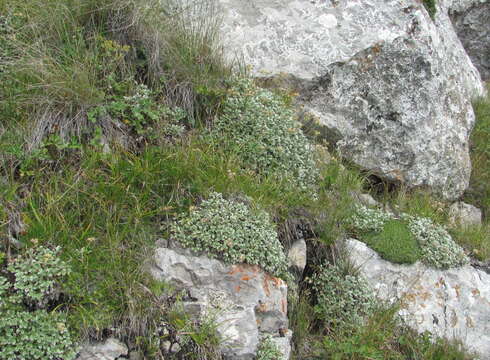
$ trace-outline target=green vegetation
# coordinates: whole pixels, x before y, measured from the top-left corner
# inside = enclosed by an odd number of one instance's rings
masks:
[[[476,117],[476,122],[470,140],[470,152],[472,164],[472,172],[469,189],[465,195],[465,200],[482,209],[486,218],[488,218],[490,213],[490,145],[489,141],[490,137],[490,95],[487,95],[487,98],[481,98],[474,103],[474,109]]]
[[[256,359],[259,360],[276,360],[282,357],[282,353],[269,335],[262,338],[257,350]]]
[[[344,333],[335,332],[329,336],[324,337],[318,344],[312,359],[359,360],[402,360],[406,359],[429,360],[471,360],[476,358],[462,348],[461,344],[443,339],[435,339],[426,334],[419,335],[401,324],[396,315],[397,307],[387,309],[379,308],[366,320],[364,324],[355,328],[349,333]]]
[[[443,226],[436,224],[429,218],[414,216],[403,213],[399,216],[377,209],[373,209],[358,205],[348,222],[352,233],[357,234],[364,241],[380,253],[382,257],[393,262],[412,263],[419,259],[430,266],[442,269],[461,266],[467,264],[469,260],[462,247],[456,243],[448,232]]]
[[[377,233],[375,232],[367,234],[363,239],[366,243],[366,244],[379,253],[381,257],[395,263],[406,263],[410,264],[416,262],[420,257],[420,249],[417,241],[406,224],[404,222],[397,220],[389,220],[384,225],[382,230]]]
[[[424,6],[432,19],[434,19],[437,9],[436,4],[437,0],[423,0],[423,2]]]
[[[374,296],[366,281],[361,277],[354,273],[349,272],[346,268],[348,266],[342,262],[334,264],[325,264],[312,278],[312,289],[314,290],[317,301],[314,310],[318,318],[323,319],[323,323],[329,328],[342,329],[359,326],[372,311],[374,306]]]
[[[300,188],[307,189],[316,184],[317,172],[312,146],[302,132],[299,123],[293,118],[293,110],[285,103],[284,99],[270,91],[259,88],[249,79],[240,79],[233,82],[223,103],[221,116],[216,120],[212,132],[218,142],[223,142],[237,152],[246,164],[250,166],[252,170],[260,175],[277,174],[281,177],[285,177],[298,184]]]
[[[219,13],[212,0],[199,1],[184,7],[179,0],[23,0],[0,1],[0,312],[0,359],[72,359],[78,342],[115,334],[146,358],[219,359],[217,325],[212,317],[196,320],[184,312],[181,301],[184,294],[163,283],[154,281],[144,268],[159,238],[171,238],[192,249],[230,262],[245,261],[287,278],[284,249],[303,232],[309,247],[307,271],[312,282],[302,281],[292,293],[289,314],[298,358],[379,359],[468,359],[465,354],[441,341],[433,344],[424,336],[419,338],[395,321],[394,310],[376,309],[368,287],[336,247],[338,240],[353,234],[361,236],[387,260],[409,263],[420,257],[436,267],[454,266],[467,261],[461,249],[453,244],[447,232],[437,224],[446,224],[447,216],[428,195],[389,200],[408,216],[398,218],[374,209],[356,207],[355,194],[365,187],[363,176],[305,136],[295,116],[290,94],[262,89],[237,67],[225,62],[218,37]],[[482,260],[489,257],[487,228],[454,229],[454,235]],[[485,160],[485,113],[482,109],[472,142],[481,162],[471,181],[486,195]],[[276,359],[279,353],[269,338],[265,338],[258,349],[258,359]],[[165,341],[178,342],[182,349],[175,355],[164,354]],[[486,196],[478,200],[486,210]]]
[[[216,257],[228,263],[246,263],[259,265],[267,271],[278,276],[285,274],[287,269],[286,258],[275,228],[266,212],[260,210],[252,211],[246,204],[235,201],[224,200],[220,193],[212,193],[209,198],[201,203],[198,209],[191,210],[189,214],[181,215],[171,227],[171,238],[180,242],[183,246],[200,253],[205,253],[212,257]]]
[[[36,247],[28,250],[26,254],[16,256],[3,271],[3,260],[0,261],[0,273],[7,276],[0,275],[0,311],[2,315],[0,319],[0,359],[18,359],[51,360],[62,358],[67,360],[74,359],[76,354],[76,347],[66,324],[66,315],[58,311],[46,310],[48,303],[55,304],[58,299],[60,286],[69,271],[67,264],[61,261],[58,256],[59,249],[52,250],[44,247]]]

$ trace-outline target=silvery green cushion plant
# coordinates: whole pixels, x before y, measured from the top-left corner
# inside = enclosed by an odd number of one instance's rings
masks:
[[[3,309],[0,319],[0,360],[70,360],[76,358],[76,347],[72,340],[69,332],[66,326],[66,319],[61,314],[51,313],[44,310],[24,311],[14,308]]]
[[[392,215],[386,212],[373,208],[369,208],[363,205],[356,205],[354,209],[354,214],[348,220],[349,225],[358,231],[373,231],[378,232],[382,230],[387,221],[392,220]]]
[[[365,279],[358,275],[349,274],[344,271],[342,264],[325,264],[311,278],[312,288],[316,294],[317,304],[314,308],[317,317],[330,327],[341,329],[347,329],[363,323],[365,317],[371,314],[374,308],[375,303],[375,299],[374,295]]]
[[[70,360],[76,357],[76,347],[67,328],[65,315],[53,311],[49,312],[43,309],[49,301],[54,299],[59,283],[69,272],[68,266],[59,257],[59,248],[51,249],[39,246],[27,250],[25,254],[17,256],[7,267],[7,271],[13,275],[11,279],[0,275],[0,360]]]
[[[467,264],[469,260],[462,247],[455,243],[449,233],[441,226],[433,223],[431,219],[416,217],[405,215],[404,219],[408,222],[408,226],[410,230],[414,235],[419,243],[422,251],[422,260],[426,263],[438,268],[442,269],[461,266]]]
[[[247,78],[240,78],[233,82],[222,105],[222,113],[215,122],[211,133],[221,145],[223,142],[236,150],[245,163],[260,175],[274,175],[289,179],[301,188],[306,189],[310,188],[316,181],[318,173],[312,146],[301,130],[299,122],[295,120],[293,110],[287,106],[282,98],[270,91],[255,86],[252,80]]]
[[[266,212],[261,210],[253,210],[244,203],[225,199],[220,193],[212,193],[207,200],[203,201],[200,206],[181,216],[170,226],[171,237],[185,247],[221,260],[227,263],[245,263],[258,265],[272,274],[279,276],[286,273],[287,263],[285,255],[274,225]]]
[[[18,256],[8,265],[7,270],[15,275],[15,281],[13,287],[15,290],[15,296],[19,298],[19,301],[23,301],[29,304],[34,304],[38,308],[44,308],[49,301],[55,298],[58,295],[59,281],[69,273],[69,266],[58,257],[60,248],[51,249],[39,246],[31,248],[23,255]]]
[[[271,335],[267,334],[261,340],[257,349],[256,360],[278,360],[282,358],[282,354],[277,345],[272,339]]]

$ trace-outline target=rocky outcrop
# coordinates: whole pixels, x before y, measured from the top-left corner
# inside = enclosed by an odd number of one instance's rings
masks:
[[[459,226],[465,227],[472,226],[477,226],[482,224],[482,214],[481,210],[470,204],[467,204],[463,202],[456,202],[450,206],[448,213],[450,222],[454,225]]]
[[[260,77],[282,76],[288,78],[300,94],[299,98],[307,110],[316,115],[328,140],[335,143],[344,156],[382,177],[411,186],[425,186],[433,189],[449,199],[456,199],[467,188],[470,172],[470,162],[468,154],[468,137],[474,121],[470,97],[483,93],[483,87],[478,73],[460,43],[448,15],[448,0],[440,0],[439,10],[433,22],[420,2],[411,0],[390,1],[380,0],[311,1],[289,0],[248,1],[232,0],[219,0],[224,16],[223,34],[225,47],[230,55],[242,53],[245,63],[251,64],[254,75]]]
[[[490,360],[490,275],[470,266],[442,271],[429,268],[419,263],[411,265],[398,265],[382,260],[377,253],[361,242],[352,239],[346,241],[349,255],[355,264],[359,266],[361,274],[367,279],[379,298],[391,302],[400,301],[401,309],[399,313],[408,325],[420,332],[428,331],[437,336],[450,338],[457,337],[470,349],[480,354],[482,360]]]
[[[151,270],[154,277],[169,283],[181,289],[186,289],[189,293],[189,297],[184,303],[184,309],[198,318],[207,314],[214,316],[218,332],[222,339],[220,346],[225,359],[253,359],[258,345],[261,334],[270,334],[274,337],[288,337],[287,298],[287,285],[283,280],[271,276],[258,267],[244,264],[227,265],[220,261],[203,256],[195,256],[188,251],[177,247],[162,247],[155,250],[154,265]],[[283,353],[289,353],[289,339],[286,347],[283,340],[276,340],[282,344]]]
[[[292,244],[288,252],[288,261],[289,267],[293,272],[298,274],[298,276],[302,274],[306,266],[307,260],[307,247],[305,239],[299,239]]]
[[[126,345],[114,338],[109,338],[102,342],[92,343],[87,343],[83,345],[78,357],[77,356],[77,360],[112,360],[125,358],[128,354],[128,349]]]
[[[464,47],[474,64],[480,72],[482,79],[486,81],[490,80],[490,1],[486,0],[469,0],[465,1],[457,1],[449,8],[450,12],[450,16],[459,37]]]

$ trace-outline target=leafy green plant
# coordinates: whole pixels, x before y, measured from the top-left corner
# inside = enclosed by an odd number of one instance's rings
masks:
[[[55,311],[49,312],[44,309],[49,301],[57,300],[57,292],[61,281],[69,274],[69,268],[59,257],[58,248],[54,250],[43,247],[33,247],[24,254],[16,257],[8,265],[6,270],[14,276],[7,278],[0,276],[0,311],[2,315],[0,319],[0,360],[16,359],[55,360],[62,358],[68,360],[75,358],[77,351],[66,323],[66,316]]]
[[[197,209],[192,209],[190,213],[181,215],[171,226],[171,237],[184,246],[198,252],[203,252],[209,256],[216,257],[228,263],[246,263],[259,265],[265,270],[276,275],[283,275],[286,271],[286,258],[274,227],[267,213],[261,210],[253,210],[243,203],[224,199],[220,193],[212,193],[207,200],[203,201]]]
[[[270,335],[265,335],[261,340],[257,349],[256,358],[258,360],[277,360],[281,358],[282,354],[277,345],[275,344]]]
[[[135,89],[133,94],[129,96],[114,95],[108,103],[94,108],[87,112],[88,119],[94,123],[100,123],[103,118],[108,116],[112,119],[129,126],[139,135],[145,135],[151,138],[159,136],[179,136],[183,133],[185,129],[183,125],[179,124],[187,115],[180,109],[171,109],[159,103],[155,100],[155,95],[145,84],[139,84]],[[159,126],[158,121],[164,122],[166,120],[163,131],[156,132],[156,128],[162,129],[162,125]]]
[[[11,300],[14,296],[20,300],[30,304],[35,304],[36,308],[44,308],[49,301],[56,299],[58,294],[60,281],[69,274],[69,268],[66,263],[61,260],[59,256],[60,247],[58,247],[53,250],[45,247],[32,247],[25,254],[17,257],[8,265],[7,270],[15,275],[15,281],[13,287],[15,291],[15,295],[11,296]]]
[[[2,311],[2,315],[0,318],[0,360],[22,359],[43,360],[55,360],[59,359],[70,360],[75,358],[78,350],[72,340],[66,325],[66,319],[62,314],[49,313],[44,310],[37,310],[32,312],[15,309],[7,309]]]
[[[299,123],[294,119],[292,109],[287,106],[282,99],[270,91],[256,87],[251,79],[241,78],[233,81],[221,109],[221,114],[215,122],[211,133],[218,143],[227,146],[238,154],[251,170],[262,176],[276,174],[289,180],[302,189],[309,189],[317,182],[318,174],[312,146],[302,132]]]
[[[410,264],[415,262],[421,257],[420,252],[421,251],[416,239],[412,234],[406,224],[399,220],[389,220],[384,225],[380,232],[372,232],[363,237],[363,240],[373,249],[379,253],[382,258],[395,263],[406,263]]]

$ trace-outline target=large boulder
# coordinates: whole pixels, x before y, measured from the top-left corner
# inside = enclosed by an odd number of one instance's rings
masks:
[[[154,257],[154,265],[151,270],[154,277],[172,284],[178,288],[185,289],[189,292],[189,300],[184,301],[184,309],[198,318],[209,314],[213,315],[218,326],[217,330],[222,339],[220,346],[225,359],[254,359],[259,341],[262,334],[269,334],[275,337],[284,337],[288,339],[287,296],[287,285],[283,280],[273,277],[257,266],[242,264],[228,265],[220,261],[203,256],[197,256],[184,249],[172,246],[172,248],[164,247],[157,248]],[[289,339],[286,346],[282,344],[283,353],[288,354]],[[285,342],[278,339],[279,343]]]
[[[239,53],[257,77],[284,77],[290,79],[306,109],[318,118],[326,138],[337,145],[343,155],[382,177],[412,186],[428,186],[449,199],[456,199],[467,187],[471,168],[468,153],[468,138],[474,122],[471,97],[483,94],[483,86],[478,72],[465,52],[453,28],[448,15],[448,0],[439,0],[439,10],[433,22],[420,1],[410,0],[329,0],[325,1],[277,0],[216,0],[221,4],[224,21],[222,32],[226,51],[231,57]]]
[[[76,360],[113,360],[125,358],[128,353],[128,349],[126,345],[118,340],[114,338],[109,338],[104,341],[92,343],[87,343],[83,344],[80,352]]]
[[[486,0],[467,0],[466,3],[463,1],[456,3],[450,8],[450,16],[459,37],[463,45],[473,62],[480,72],[482,79],[486,81],[490,80],[490,1]]]
[[[378,254],[363,243],[350,238],[347,242],[348,253],[350,257],[374,290],[379,298],[392,303],[399,301],[401,308],[399,313],[409,326],[420,332],[428,331],[436,336],[450,338],[458,338],[471,350],[480,354],[482,360],[490,360],[490,275],[482,271],[469,266],[446,270],[435,270],[418,263],[411,265],[397,265],[381,259]]]

